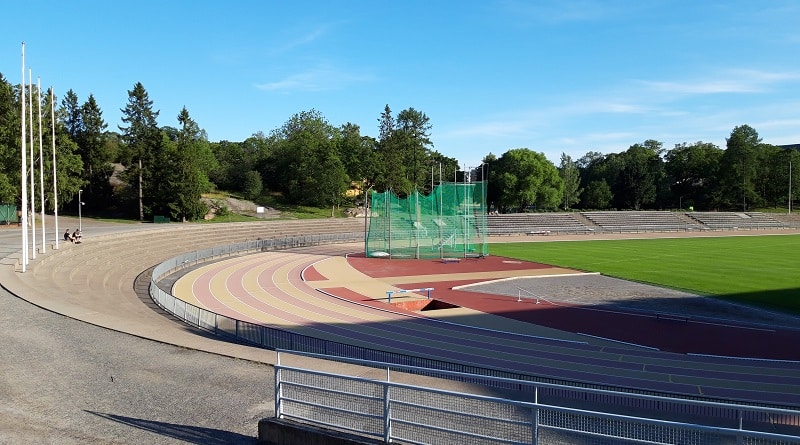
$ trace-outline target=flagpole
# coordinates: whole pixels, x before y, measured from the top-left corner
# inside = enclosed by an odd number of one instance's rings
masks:
[[[41,96],[41,82],[39,77],[37,75],[37,99],[38,103],[37,106],[39,122],[38,124],[39,136],[39,152],[40,180],[40,199],[41,217],[42,251],[43,255],[46,251],[46,232],[45,209],[44,191],[43,170],[43,153],[42,130]]]
[[[32,69],[29,67],[29,111],[28,109],[30,125],[29,131],[30,137],[30,203],[31,225],[31,233],[32,237],[31,244],[31,258],[36,260],[36,231],[35,200],[34,161],[34,153],[33,149],[34,145],[34,139],[32,105],[33,88],[32,79]]]
[[[24,53],[25,45],[22,41],[22,77],[20,93],[21,93],[21,213],[22,241],[22,260],[21,269],[23,273],[26,272],[26,267],[28,263],[27,217],[27,161],[26,163],[27,156],[26,137],[27,139],[26,118],[25,83],[25,68]]]
[[[56,165],[56,153],[55,130],[54,99],[54,93],[52,85],[50,89],[51,103],[51,126],[52,134],[51,138],[52,144],[52,152],[53,184],[53,202],[54,208],[55,232],[55,249],[59,250],[59,239],[60,235],[58,225],[58,201]]]

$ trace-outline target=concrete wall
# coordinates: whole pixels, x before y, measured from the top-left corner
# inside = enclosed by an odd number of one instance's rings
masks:
[[[373,439],[344,433],[338,431],[315,427],[295,422],[274,418],[267,418],[258,422],[258,445],[265,445],[374,445],[385,444],[382,440]]]

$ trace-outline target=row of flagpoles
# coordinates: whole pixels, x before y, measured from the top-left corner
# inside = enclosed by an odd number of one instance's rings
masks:
[[[21,96],[21,214],[22,240],[22,272],[26,271],[31,258],[36,259],[36,232],[35,167],[34,146],[33,107],[32,100],[33,92],[32,69],[28,70],[27,119],[31,122],[30,129],[27,128],[26,115],[25,56],[25,45],[22,41],[22,78],[20,86]],[[41,81],[37,77],[38,131],[39,159],[39,181],[41,220],[41,253],[46,252],[46,239],[43,150],[41,103]],[[55,249],[59,249],[58,208],[56,164],[54,97],[52,86],[50,92],[52,144],[53,200],[55,228]],[[28,202],[28,172],[30,181],[30,206]],[[28,226],[31,232],[30,245],[28,243]],[[30,160],[30,169],[27,168],[28,156]],[[26,148],[29,140],[31,149]],[[30,225],[28,219],[30,213]]]

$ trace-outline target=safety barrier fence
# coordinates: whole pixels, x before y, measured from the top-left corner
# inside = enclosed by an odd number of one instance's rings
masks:
[[[602,412],[653,412],[654,418],[664,419],[663,413],[672,413],[679,418],[696,416],[712,418],[727,425],[733,422],[751,426],[750,430],[769,431],[777,426],[795,431],[800,427],[800,411],[775,407],[764,409],[747,405],[733,405],[711,398],[670,394],[639,388],[620,388],[606,385],[516,373],[512,371],[445,361],[434,358],[377,350],[308,336],[289,331],[235,319],[200,308],[175,297],[167,290],[162,289],[157,285],[162,279],[185,268],[216,259],[250,253],[338,243],[363,241],[364,233],[338,233],[332,234],[310,235],[251,241],[186,253],[164,261],[153,269],[150,287],[151,298],[165,310],[187,323],[219,335],[270,349],[324,355],[330,359],[341,358],[379,363],[391,363],[393,367],[402,367],[403,372],[437,376],[448,375],[450,379],[521,393],[535,394],[539,399],[556,400],[564,407],[569,407],[571,403],[585,403],[602,408]],[[800,443],[800,432],[794,432],[794,441],[776,442],[772,439],[733,443],[773,444]],[[547,413],[565,412],[552,406]],[[679,441],[675,442],[642,442],[647,443],[693,443]],[[315,381],[324,380],[329,377],[316,376]],[[687,403],[694,401],[708,403]],[[647,422],[660,422],[652,419]]]
[[[774,419],[800,416],[800,411],[753,407],[729,403],[690,401],[654,396],[635,396],[641,403],[655,407],[636,409],[634,414],[620,413],[618,406],[604,407],[584,402],[593,397],[631,398],[629,394],[584,388],[585,400],[580,404],[552,397],[552,393],[571,392],[574,388],[542,383],[525,383],[532,400],[526,401],[444,389],[438,387],[392,381],[401,373],[422,374],[440,379],[492,383],[492,387],[520,385],[520,381],[362,361],[288,351],[278,351],[278,361],[275,368],[275,417],[381,438],[386,442],[417,444],[538,444],[542,445],[576,443],[591,445],[616,443],[665,444],[799,444],[798,428],[774,423],[766,426],[773,431],[747,429],[760,426],[744,421],[745,412],[759,412]],[[313,368],[313,362],[305,361],[302,367],[283,364],[282,355],[287,355],[340,361],[361,366],[385,369],[385,380],[373,379],[341,372],[346,368],[338,365],[336,374]],[[702,407],[736,414],[728,419],[686,414],[674,409],[680,405]]]

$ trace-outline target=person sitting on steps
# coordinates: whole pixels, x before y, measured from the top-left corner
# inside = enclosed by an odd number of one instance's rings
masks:
[[[73,233],[72,235],[72,239],[75,244],[77,244],[81,243],[81,239],[82,237],[80,229],[76,229]]]
[[[68,229],[67,228],[63,236],[65,241],[75,242],[74,241],[73,237],[70,233],[70,230]]]

